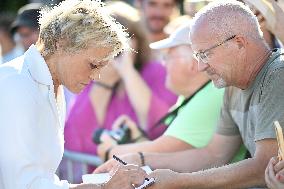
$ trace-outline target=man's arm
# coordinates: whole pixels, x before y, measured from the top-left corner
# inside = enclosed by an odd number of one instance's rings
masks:
[[[143,151],[145,164],[148,165],[154,169],[171,169],[178,172],[191,172],[222,165],[228,163],[239,149],[242,140],[241,140],[240,136],[227,136],[215,134],[212,140],[206,148],[192,149],[184,151],[170,153],[160,153],[156,152],[154,153],[148,152]],[[120,156],[120,158],[127,162],[140,165],[141,161],[139,155],[135,153]],[[97,173],[111,171],[112,167],[116,165],[115,161],[111,160],[102,165],[98,167],[95,171]],[[158,150],[163,147],[170,147],[170,145],[165,144],[157,146]]]
[[[116,145],[112,146],[114,142],[109,142],[103,143],[98,146],[98,155],[103,159],[104,159],[106,155],[106,151],[109,150],[108,158],[112,157],[114,155],[119,155],[129,154],[129,156],[130,157],[126,159],[128,163],[137,164],[141,163],[140,162],[139,158],[136,157],[136,152],[153,152],[162,153],[173,152],[190,149],[194,148],[193,146],[181,140],[174,137],[163,135],[153,141],[147,141],[136,143],[127,144],[121,145]],[[128,153],[134,153],[131,155]]]
[[[119,155],[119,157],[128,163],[132,164],[141,165],[141,161],[140,156],[137,152],[165,152],[163,153],[178,151],[189,149],[190,149],[194,148],[189,144],[183,141],[173,137],[164,135],[160,137],[153,141],[145,141],[145,142],[122,145],[115,146],[109,153],[109,157],[112,157],[112,155]],[[105,172],[109,172],[115,165],[116,167],[116,161],[112,159],[111,159],[105,163],[97,168],[95,171],[96,173]]]
[[[193,149],[180,152],[170,153],[144,153],[145,159],[145,163],[155,169],[167,168],[179,172],[191,172],[222,165],[228,163],[236,153],[239,149],[241,142],[240,136],[227,136],[215,134],[212,140],[207,147],[198,149]]]
[[[154,171],[151,175],[158,179],[159,184],[155,185],[150,189],[169,188],[195,188],[202,189],[204,188],[208,189],[231,188],[231,189],[238,188],[246,188],[256,186],[265,186],[264,176],[265,168],[269,160],[272,156],[276,154],[277,150],[277,143],[275,139],[265,139],[256,142],[256,151],[253,158],[247,159],[234,164],[222,166],[223,167],[208,169],[208,170],[191,173],[185,173],[179,174],[164,170],[160,170]],[[183,163],[188,167],[191,162],[192,164],[192,158],[188,157]],[[204,164],[204,158],[200,156],[199,160],[196,159],[195,164]],[[174,176],[169,177],[168,174],[172,174]]]
[[[174,152],[178,151],[191,149],[194,148],[194,147],[187,143],[174,137],[162,135],[162,136],[153,141],[147,141],[139,143],[128,144],[124,145],[118,145],[113,148],[110,153],[111,155],[110,157],[115,154],[122,154],[140,152],[154,152],[161,153]]]

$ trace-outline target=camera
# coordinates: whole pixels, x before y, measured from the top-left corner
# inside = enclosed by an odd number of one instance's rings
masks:
[[[126,126],[128,125],[122,124],[118,129],[109,131],[103,128],[96,129],[94,132],[93,137],[92,139],[94,143],[99,144],[102,142],[101,139],[102,134],[107,134],[112,138],[119,144],[123,144],[130,143],[131,141],[131,130]]]

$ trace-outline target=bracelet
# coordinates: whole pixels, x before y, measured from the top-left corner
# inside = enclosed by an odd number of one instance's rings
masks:
[[[104,162],[106,162],[109,158],[110,151],[113,149],[113,146],[110,147],[106,150],[104,158]]]
[[[141,166],[145,166],[145,158],[143,153],[142,152],[138,152],[141,162]]]

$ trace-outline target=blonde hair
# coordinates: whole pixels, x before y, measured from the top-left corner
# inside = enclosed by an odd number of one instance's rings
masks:
[[[41,15],[39,19],[40,29],[39,39],[38,44],[43,46],[42,56],[48,56],[54,53],[56,49],[56,43],[62,39],[66,44],[65,51],[76,53],[76,51],[87,48],[88,45],[92,45],[96,47],[104,47],[111,48],[112,52],[102,60],[106,61],[115,56],[122,51],[128,49],[128,34],[123,27],[110,16],[103,3],[98,0],[67,0],[52,8],[48,8],[41,10]]]

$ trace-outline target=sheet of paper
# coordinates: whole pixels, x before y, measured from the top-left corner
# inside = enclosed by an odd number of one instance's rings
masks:
[[[83,183],[90,184],[101,184],[106,182],[111,179],[109,173],[101,173],[99,174],[87,174],[82,176]],[[155,182],[154,178],[150,178],[149,181],[147,181],[145,180],[144,184],[139,187],[135,188],[137,189],[141,189],[145,188],[150,185],[154,183]],[[142,169],[146,171],[147,174],[151,173],[152,171],[150,167],[148,166],[143,166]]]
[[[155,183],[155,179],[154,178],[150,178],[147,182],[145,179],[145,181],[141,186],[134,188],[137,189],[144,189],[148,187],[149,186],[150,186]]]

